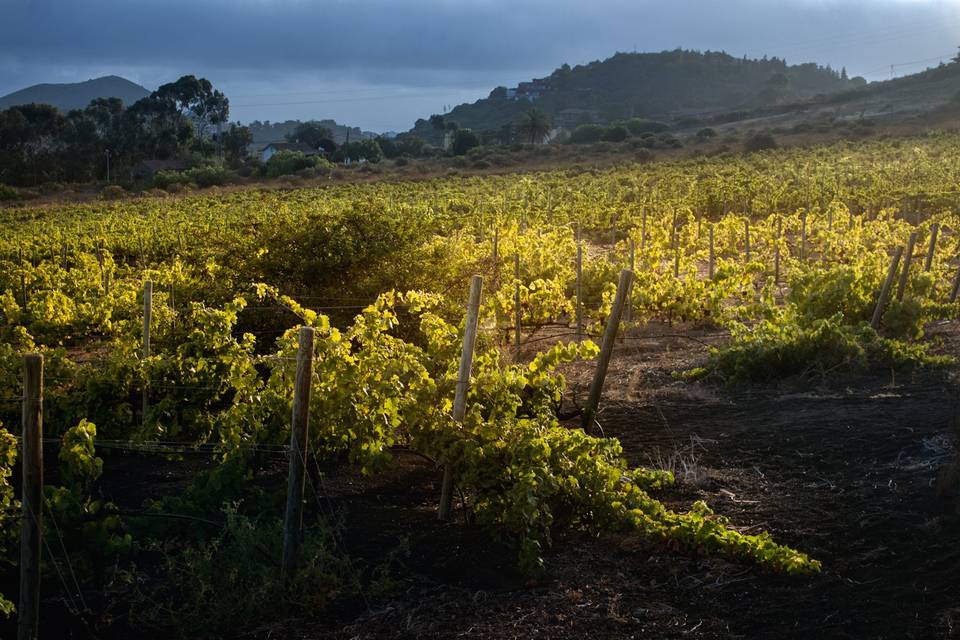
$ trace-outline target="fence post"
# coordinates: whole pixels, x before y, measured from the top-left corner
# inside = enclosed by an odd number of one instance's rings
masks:
[[[468,303],[461,357],[458,372],[452,418],[457,423],[461,423],[465,416],[466,401],[472,366],[472,362],[478,327],[479,311],[483,281],[481,276],[475,275],[472,279]],[[442,521],[448,520],[452,506],[453,490],[453,477],[454,471],[452,463],[447,463],[444,468],[438,518]]]
[[[746,263],[751,261],[750,229],[750,223],[749,218],[746,218],[744,222],[745,244],[745,253]]]
[[[143,332],[142,345],[143,349],[142,354],[144,360],[148,359],[151,354],[151,335],[153,284],[151,280],[145,280],[143,290]],[[145,379],[142,397],[142,424],[146,424],[146,419],[149,406],[149,395],[148,391],[149,379]]]
[[[880,294],[871,322],[871,327],[875,330],[879,329],[881,318],[889,295],[893,280],[896,275],[900,260],[904,250],[902,246],[897,248],[889,266],[888,272],[881,290]]]
[[[896,297],[898,301],[902,301],[908,283],[909,271],[911,266],[913,254],[917,237],[917,232],[912,232],[909,237],[906,252],[903,259],[903,268],[900,277]]]
[[[712,280],[715,274],[715,259],[714,236],[714,224],[711,223],[708,230],[709,240],[708,276]]]
[[[293,577],[296,571],[302,525],[303,498],[306,468],[305,459],[307,451],[310,398],[312,386],[312,380],[315,328],[303,326],[300,330],[291,424],[291,438],[287,494],[284,521],[282,559],[282,576],[285,581]]]
[[[930,231],[930,241],[927,254],[924,265],[924,272],[928,272],[931,270],[933,261],[935,255],[936,247],[939,231],[939,224],[935,222],[931,224]]]
[[[499,228],[497,225],[494,230],[492,253],[493,268],[492,277],[493,285],[495,288],[499,280]]]
[[[645,205],[642,212],[641,235],[641,244],[640,248],[642,253],[646,250],[647,228],[647,208]]]
[[[775,251],[774,258],[775,284],[778,284],[780,280],[780,270],[781,256],[780,241],[782,230],[782,220],[778,215],[777,224],[777,230],[775,238]]]
[[[949,299],[950,304],[955,302],[960,291],[960,267],[958,267],[957,272],[954,278]]]
[[[43,355],[32,353],[24,357],[24,390],[22,414],[22,434],[23,456],[20,570],[20,589],[18,613],[18,640],[34,640],[38,634],[40,593],[40,558],[41,546],[43,465],[42,446]]]
[[[605,378],[609,365],[625,302],[629,298],[634,274],[628,270],[623,270],[620,274],[617,290],[612,309],[605,328],[601,350],[593,380],[590,389],[587,405],[584,410],[582,426],[585,430],[592,425],[600,400]]]
[[[520,278],[520,258],[519,253],[515,253],[514,260],[515,291],[514,294],[515,316],[515,336],[516,358],[519,358],[521,343],[521,323],[522,319],[520,301],[521,303]]]
[[[583,314],[582,291],[582,245],[579,240],[579,233],[578,236],[576,259],[576,278],[575,287],[576,307],[575,311],[576,323],[576,333],[577,343],[582,342],[583,338]]]
[[[629,266],[628,268],[631,273],[635,272],[635,253],[634,242],[631,236],[628,241]],[[624,320],[626,324],[632,322],[632,297],[628,298],[624,313]]]
[[[18,248],[18,264],[20,268],[21,305],[24,310],[27,306],[27,298],[26,275],[25,271],[22,246]]]
[[[801,236],[800,259],[801,262],[804,262],[806,257],[807,231],[807,211],[805,210],[801,217]]]

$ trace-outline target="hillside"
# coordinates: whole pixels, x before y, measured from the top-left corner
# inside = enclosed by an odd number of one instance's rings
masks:
[[[612,121],[631,117],[670,118],[707,111],[736,111],[789,103],[815,96],[848,90],[867,84],[862,78],[847,78],[845,73],[811,63],[792,66],[777,58],[754,60],[733,57],[725,53],[676,50],[662,53],[618,53],[607,59],[573,67],[563,65],[548,76],[523,83],[514,88],[497,87],[487,98],[458,106],[444,116],[445,120],[476,131],[491,132],[515,123],[532,105],[542,108],[556,125],[569,129],[583,123]],[[428,120],[418,120],[413,132],[431,141],[442,136],[441,130]]]
[[[78,83],[56,84],[38,84],[17,91],[0,98],[0,109],[5,109],[13,106],[33,103],[53,105],[63,112],[86,107],[92,99],[116,97],[121,99],[125,105],[129,105],[151,94],[144,87],[118,76],[106,76]]]

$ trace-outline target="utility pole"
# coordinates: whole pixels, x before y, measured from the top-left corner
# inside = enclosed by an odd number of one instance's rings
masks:
[[[106,153],[106,180],[108,184],[111,182],[110,173],[110,152],[108,148],[105,153]]]

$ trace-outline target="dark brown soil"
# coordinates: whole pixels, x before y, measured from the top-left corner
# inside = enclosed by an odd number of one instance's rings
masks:
[[[340,543],[368,585],[375,568],[388,568],[389,580],[310,619],[292,619],[249,630],[249,638],[573,638],[960,638],[960,519],[956,502],[936,496],[936,473],[954,457],[958,390],[951,372],[933,370],[843,378],[793,380],[786,383],[729,388],[675,381],[670,372],[700,363],[706,345],[722,338],[707,331],[652,326],[623,343],[615,355],[600,421],[605,435],[619,437],[632,464],[671,467],[681,482],[664,497],[677,510],[701,498],[743,531],[765,531],[823,561],[824,573],[814,577],[787,577],[741,563],[657,547],[631,536],[562,536],[547,553],[545,574],[532,581],[514,571],[514,551],[494,544],[483,532],[461,522],[440,525],[434,516],[440,476],[429,461],[400,451],[394,470],[370,478],[342,468],[317,483],[318,510],[340,514],[345,524]],[[172,465],[152,470],[131,462],[112,478],[122,499],[136,502],[161,484],[173,489],[189,479]],[[591,369],[582,367],[567,371],[573,394],[581,398]],[[937,328],[949,352],[954,326]]]
[[[397,583],[393,593],[317,620],[300,620],[251,632],[251,637],[267,637],[270,633],[302,638],[960,638],[960,520],[955,503],[937,497],[934,487],[937,470],[954,456],[957,390],[950,374],[941,370],[812,381],[733,389],[676,382],[669,373],[702,359],[703,344],[719,338],[709,333],[658,327],[621,345],[610,373],[611,387],[600,420],[605,434],[619,438],[631,463],[674,468],[681,483],[666,499],[679,510],[702,498],[744,531],[765,531],[823,561],[823,574],[812,578],[780,576],[748,565],[656,548],[630,536],[562,537],[547,554],[545,575],[529,582],[512,571],[512,555],[461,523],[442,526],[433,519],[438,477],[429,463],[406,455],[395,474],[371,486],[327,487],[345,513],[349,529],[345,544],[360,564],[382,561],[387,550],[404,549],[395,561]],[[572,387],[582,387],[590,371],[569,371]]]

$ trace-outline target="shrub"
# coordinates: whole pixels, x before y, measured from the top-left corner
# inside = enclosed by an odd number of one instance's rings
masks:
[[[127,194],[126,190],[122,187],[118,185],[108,185],[99,191],[99,197],[104,200],[113,200],[122,198],[123,196]]]
[[[776,140],[772,134],[764,132],[765,133],[757,133],[749,137],[744,143],[744,150],[748,152],[755,152],[775,149],[779,146]]]
[[[622,126],[612,126],[605,130],[601,138],[603,141],[612,142],[620,142],[625,140],[628,136],[628,132],[626,128]]]
[[[292,175],[303,169],[316,166],[314,160],[300,152],[281,151],[271,156],[264,166],[264,170],[267,177],[274,178],[287,175]]]
[[[1,184],[0,183],[0,201],[10,201],[20,199],[20,192],[17,188]]]
[[[699,130],[696,135],[697,140],[702,142],[717,137],[717,132],[712,128],[707,127]]]
[[[671,125],[661,122],[652,120],[636,118],[625,121],[624,125],[632,135],[637,136],[647,133],[658,133],[669,130]]]
[[[588,144],[600,141],[605,132],[604,126],[593,124],[579,125],[571,134],[569,141],[574,144]]]

